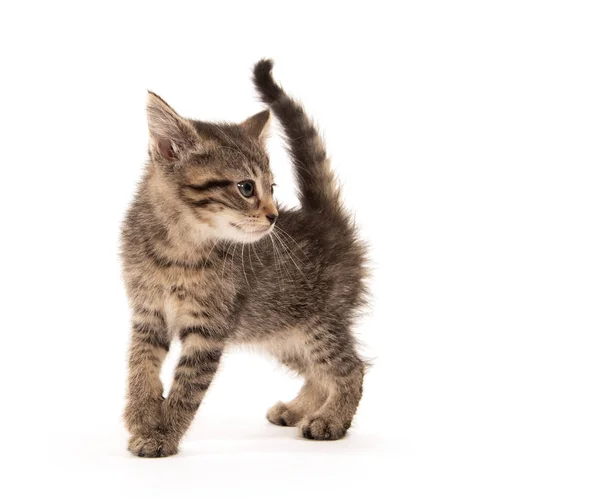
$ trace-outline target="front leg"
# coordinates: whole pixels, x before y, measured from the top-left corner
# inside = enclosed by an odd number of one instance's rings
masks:
[[[132,437],[129,445],[139,437],[149,435],[159,426],[160,422],[163,397],[163,387],[160,377],[160,370],[170,345],[166,323],[160,311],[147,307],[137,307],[133,310],[131,343],[129,353],[129,372],[127,396],[127,402],[124,414],[125,424]]]
[[[224,347],[224,339],[214,330],[204,327],[195,326],[182,329],[180,335],[182,342],[182,353],[175,371],[173,384],[163,407],[164,412],[164,423],[170,433],[180,439],[189,427],[207,391],[218,368]]]
[[[182,353],[175,370],[173,383],[168,396],[162,405],[161,424],[155,433],[137,442],[137,446],[140,451],[139,456],[154,457],[167,456],[177,453],[178,444],[182,437],[189,427],[208,389],[217,370],[224,346],[224,338],[220,330],[210,328],[202,326],[190,326],[180,330],[180,336],[182,343]]]

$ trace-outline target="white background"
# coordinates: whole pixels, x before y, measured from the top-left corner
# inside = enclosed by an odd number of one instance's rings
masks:
[[[368,495],[372,498],[597,498],[600,494],[600,261],[600,19],[596,2],[559,1],[445,2],[196,2],[188,3],[3,2],[0,12],[1,251],[2,379],[2,498],[173,498],[183,493],[200,498],[332,498]],[[128,313],[117,254],[119,227],[146,156],[145,92],[152,88],[184,115],[201,119],[241,120],[261,109],[249,80],[252,63],[264,56],[274,57],[276,78],[303,101],[322,127],[349,206],[373,249],[373,309],[357,329],[374,366],[367,378],[364,398],[348,438],[331,444],[303,441],[294,430],[272,427],[263,417],[270,404],[293,397],[301,382],[256,353],[230,352],[177,457],[147,461],[128,455],[121,417],[125,384]],[[290,167],[275,133],[271,144],[280,200],[294,203]]]

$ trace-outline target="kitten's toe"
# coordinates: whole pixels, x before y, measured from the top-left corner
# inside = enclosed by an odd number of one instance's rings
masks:
[[[282,402],[278,402],[268,411],[267,416],[268,421],[275,425],[284,426],[294,426],[299,422],[299,417],[292,411],[289,408],[286,404]]]
[[[322,440],[334,440],[341,439],[346,433],[346,431],[349,426],[338,420],[321,417],[310,417],[303,420],[299,425],[301,434],[305,439]]]
[[[144,436],[132,436],[129,441],[128,450],[133,454],[140,457],[154,458],[159,457],[164,457],[176,454],[178,452],[177,443],[175,441],[168,439],[164,436],[157,434],[156,435]]]

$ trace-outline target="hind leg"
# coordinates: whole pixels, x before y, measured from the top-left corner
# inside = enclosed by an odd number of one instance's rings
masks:
[[[328,343],[316,342],[309,346],[310,371],[313,378],[319,381],[326,390],[326,399],[320,407],[305,414],[298,424],[302,436],[309,439],[322,440],[334,440],[342,438],[351,424],[361,398],[364,372],[364,363],[357,354],[352,341],[340,342],[340,336],[336,335],[335,340]],[[350,339],[350,337],[341,337],[341,339]]]
[[[325,401],[327,396],[324,390],[314,381],[307,379],[296,398],[288,403],[279,402],[272,407],[267,414],[267,418],[272,424],[283,426],[296,426],[306,415],[315,414]]]
[[[308,366],[305,359],[297,355],[279,355],[278,358],[284,365],[305,377],[305,382],[298,395],[295,399],[287,403],[279,402],[274,405],[267,413],[267,418],[272,424],[283,426],[295,426],[307,415],[315,413],[323,404],[327,398],[327,394],[323,387],[312,376],[307,369]]]

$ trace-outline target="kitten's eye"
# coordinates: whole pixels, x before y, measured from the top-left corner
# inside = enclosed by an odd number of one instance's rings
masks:
[[[246,180],[238,183],[238,188],[240,192],[244,197],[248,198],[254,195],[255,191],[255,185],[253,181],[251,180]]]
[[[272,184],[271,187],[271,193],[273,196],[274,192],[274,188],[276,185],[277,184]]]

